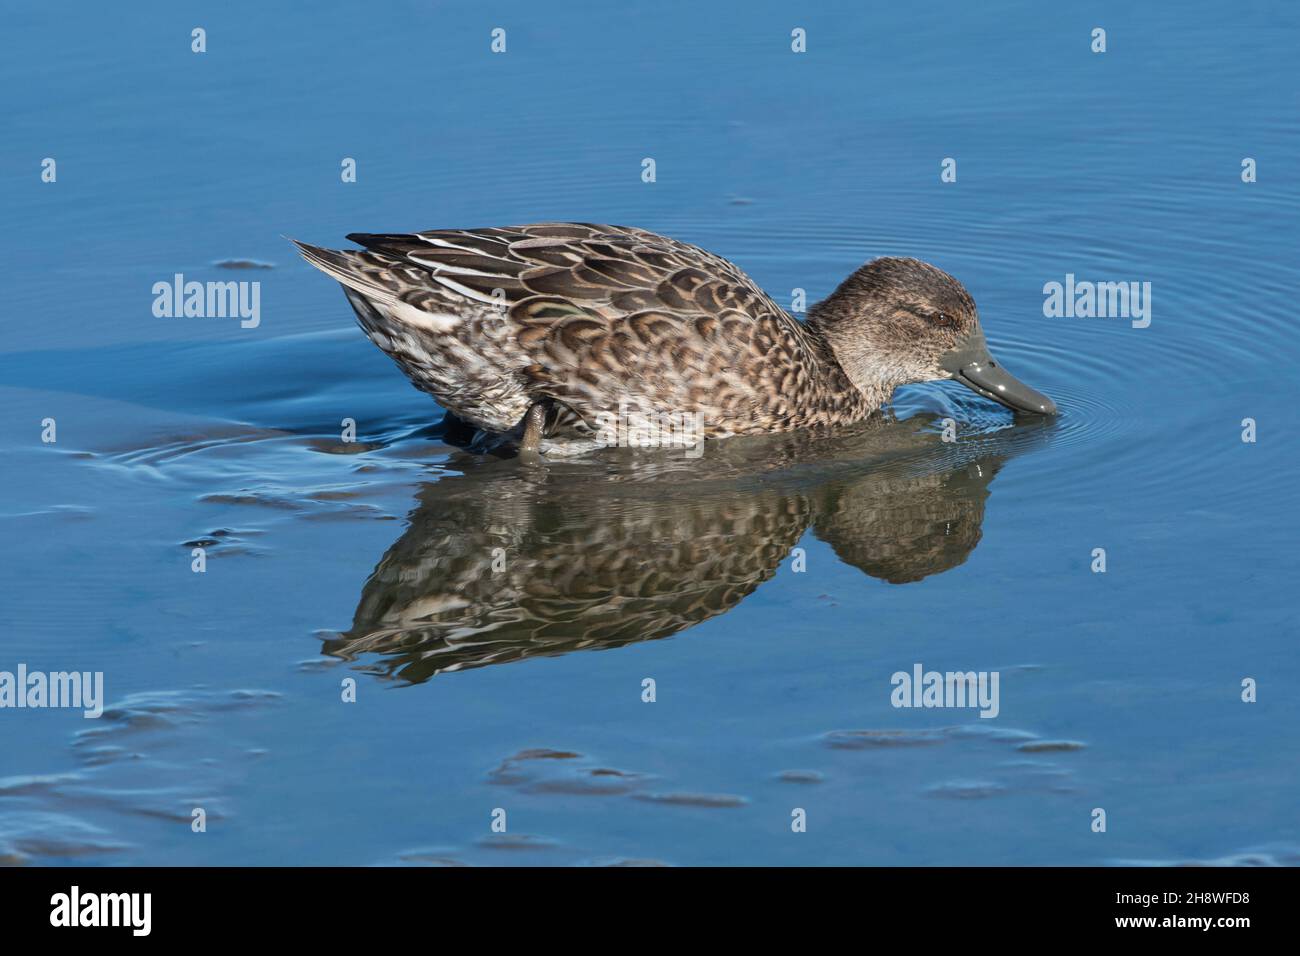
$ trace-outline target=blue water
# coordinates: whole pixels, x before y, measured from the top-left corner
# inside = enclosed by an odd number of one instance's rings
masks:
[[[1065,864],[1300,861],[1297,625],[1296,338],[1299,11],[1287,5],[947,4],[924,6],[659,3],[652,7],[316,3],[299,9],[242,2],[206,7],[31,4],[5,12],[0,193],[7,310],[0,332],[0,581],[6,614],[0,669],[103,671],[110,710],[96,722],[68,710],[0,710],[0,862],[270,864],[274,863]],[[723,442],[697,460],[616,450],[539,469],[445,444],[437,407],[364,339],[336,286],[295,258],[284,236],[337,247],[346,233],[499,225],[549,219],[634,224],[704,246],[734,261],[784,305],[798,287],[814,302],[871,256],[917,255],[958,276],[975,297],[995,355],[1063,408],[1055,424],[1021,421],[949,383],[900,390],[888,422],[827,437]],[[1000,714],[892,707],[890,675],[924,668],[1000,673]],[[1151,322],[1043,316],[1043,285],[1065,278],[1151,282]],[[152,285],[185,278],[261,282],[261,320],[154,317]],[[208,547],[207,572],[190,572],[192,547]],[[962,423],[957,443],[940,441],[943,417]],[[207,53],[191,53],[192,28],[207,29]],[[807,53],[790,52],[793,28],[807,29]],[[490,52],[492,28],[506,29],[506,53]],[[1257,160],[1258,182],[1241,181],[1242,158]],[[357,421],[357,442],[339,441],[343,418]]]

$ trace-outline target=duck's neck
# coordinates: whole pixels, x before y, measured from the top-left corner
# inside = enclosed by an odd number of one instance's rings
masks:
[[[862,396],[873,411],[888,402],[897,387],[907,382],[907,376],[902,370],[894,367],[886,353],[876,347],[863,335],[860,327],[851,331],[837,317],[826,301],[810,307],[805,325],[843,375]]]

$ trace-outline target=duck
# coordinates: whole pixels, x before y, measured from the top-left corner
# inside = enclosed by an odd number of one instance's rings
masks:
[[[1055,402],[1012,376],[990,354],[974,300],[959,280],[921,259],[889,256],[867,261],[798,321],[731,261],[697,246],[635,227],[573,222],[544,222],[516,226],[346,235],[360,250],[329,249],[291,240],[307,262],[340,283],[362,330],[420,390],[432,396],[455,424],[514,441],[521,452],[544,453],[568,443],[596,444],[612,414],[624,419],[673,413],[698,423],[697,440],[838,427],[863,420],[880,410],[902,385],[950,378],[1022,415],[1057,415]]]

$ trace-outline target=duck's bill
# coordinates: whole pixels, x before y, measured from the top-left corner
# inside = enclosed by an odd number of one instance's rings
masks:
[[[978,339],[944,356],[943,366],[955,379],[982,396],[1021,413],[1044,415],[1056,415],[1058,410],[1055,404],[1049,397],[1021,382],[991,357],[980,334]]]

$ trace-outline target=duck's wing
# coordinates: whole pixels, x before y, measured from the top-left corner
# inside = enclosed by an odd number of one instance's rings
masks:
[[[476,300],[503,295],[511,306],[532,297],[561,295],[603,314],[614,295],[632,290],[652,291],[678,271],[694,269],[712,278],[767,298],[740,269],[727,260],[698,247],[640,229],[602,224],[549,222],[507,227],[469,230],[434,230],[410,234],[351,234],[346,238],[372,251],[427,270],[439,284]]]
[[[425,270],[423,296],[435,291],[444,311],[448,299],[459,298],[466,308],[481,314],[484,304],[498,304],[510,324],[530,390],[564,403],[586,420],[625,397],[659,409],[702,410],[720,433],[767,429],[815,389],[824,357],[804,328],[730,261],[695,246],[637,228],[584,223],[542,223],[518,226],[470,230],[439,230],[410,234],[352,234],[347,237],[389,263],[388,274]],[[400,297],[410,302],[412,289]]]

